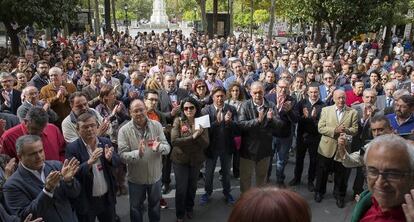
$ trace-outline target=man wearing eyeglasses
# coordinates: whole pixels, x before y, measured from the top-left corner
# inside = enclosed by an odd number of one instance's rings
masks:
[[[351,222],[361,221],[368,222],[373,221],[377,222],[402,221],[406,221],[402,205],[405,205],[404,196],[411,191],[409,190],[414,188],[413,172],[414,166],[414,147],[406,140],[394,134],[390,134],[377,137],[367,145],[367,149],[364,157],[366,168],[366,174],[368,189],[362,193],[360,199],[356,205],[353,212]]]

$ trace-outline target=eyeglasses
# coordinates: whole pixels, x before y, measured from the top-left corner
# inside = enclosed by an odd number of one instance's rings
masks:
[[[377,169],[373,167],[367,167],[366,172],[367,178],[368,178],[372,180],[377,180],[380,174],[385,180],[390,181],[398,181],[404,178],[404,177],[412,175],[412,173],[411,172],[407,172],[389,171],[381,172]]]
[[[216,75],[216,73],[214,72],[210,72],[212,73],[208,73],[208,75]]]
[[[332,77],[325,77],[324,80],[334,79]]]
[[[188,110],[193,111],[195,108],[195,106],[189,106],[187,107],[183,107],[184,111],[190,111]]]

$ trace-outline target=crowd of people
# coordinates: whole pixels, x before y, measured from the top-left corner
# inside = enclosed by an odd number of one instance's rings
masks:
[[[310,221],[311,211],[302,197],[283,188],[301,185],[303,170],[307,171],[306,186],[319,204],[324,198],[328,181],[335,183],[333,192],[338,208],[344,208],[351,169],[357,170],[352,189],[358,201],[352,221],[402,221],[414,214],[413,193],[409,191],[414,188],[414,149],[412,144],[414,125],[414,56],[403,49],[381,57],[372,41],[351,42],[335,54],[329,45],[316,45],[310,40],[292,41],[282,44],[275,39],[251,38],[243,33],[225,38],[211,37],[194,31],[187,37],[178,30],[161,33],[139,33],[135,37],[124,34],[97,36],[90,33],[57,36],[52,40],[34,40],[21,56],[6,56],[0,59],[0,122],[1,182],[0,217],[5,221],[71,221],[119,221],[115,208],[117,195],[129,195],[131,221],[143,221],[146,211],[150,222],[160,221],[162,208],[168,207],[162,196],[175,187],[175,203],[177,222],[195,217],[197,181],[203,177],[205,193],[199,197],[199,204],[207,205],[212,197],[215,168],[220,159],[220,177],[225,203],[236,206],[228,221],[270,221],[274,218],[286,217],[290,221]],[[285,168],[292,153],[296,158],[293,179],[286,182]],[[239,179],[242,195],[237,203],[231,192],[231,177]],[[307,152],[310,160],[308,170],[303,167]],[[206,115],[210,122],[206,128],[201,121]],[[268,203],[279,205],[260,208]],[[278,187],[266,187],[269,183]],[[273,162],[276,172],[272,174]],[[170,180],[173,172],[175,181]],[[365,182],[369,189],[364,191]]]

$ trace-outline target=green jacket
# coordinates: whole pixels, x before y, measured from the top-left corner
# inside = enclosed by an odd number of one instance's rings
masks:
[[[371,198],[372,194],[368,189],[360,194],[360,199],[357,203],[353,211],[351,219],[351,222],[356,222],[360,221],[365,214],[370,208],[372,205],[372,203]]]

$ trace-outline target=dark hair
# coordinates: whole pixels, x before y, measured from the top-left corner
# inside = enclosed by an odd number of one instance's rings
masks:
[[[209,95],[209,91],[207,85],[204,80],[200,79],[198,79],[194,81],[193,87],[193,91],[196,96],[197,94],[196,88],[201,85],[204,85],[206,89],[206,95]]]
[[[224,87],[220,86],[216,86],[215,88],[214,86],[211,92],[211,96],[212,96],[216,93],[220,91],[224,93],[226,96],[226,91]]]
[[[405,103],[411,108],[413,108],[414,106],[414,97],[411,95],[401,95],[403,96],[399,97],[399,100],[401,100]]]
[[[239,88],[239,94],[238,101],[243,101],[245,99],[244,96],[243,87],[236,81],[234,81],[229,87],[227,93],[227,98],[230,99],[231,97],[231,92],[232,88],[236,86],[237,87]]]
[[[103,63],[101,67],[103,68],[101,69],[107,68],[108,69],[112,69],[112,66],[111,65],[107,63]]]
[[[194,97],[188,96],[190,97],[187,97],[182,100],[181,101],[180,106],[181,114],[181,118],[184,120],[188,119],[187,118],[184,113],[184,105],[187,101],[195,106],[196,112],[194,117],[196,118],[201,116],[201,107],[198,101],[193,98]]]
[[[81,122],[83,123],[92,118],[94,118],[94,119],[98,124],[96,116],[89,112],[85,112],[87,113],[83,113],[78,117],[77,118],[76,125],[78,129]]]
[[[295,192],[284,189],[280,189],[273,187],[262,187],[260,188],[253,188],[242,194],[242,195],[235,205],[227,222],[272,222],[276,221],[281,222],[311,222],[311,212],[308,204],[305,199]]]
[[[144,93],[144,99],[148,99],[148,95],[151,94],[156,94],[158,97],[159,95],[158,91],[157,91],[153,89],[148,89],[150,90],[146,90]]]
[[[77,91],[73,93],[72,93],[69,98],[70,105],[72,106],[74,101],[75,97],[82,97],[82,96],[86,98],[88,98],[86,94],[82,92],[78,91]]]
[[[375,115],[370,118],[370,122],[371,124],[377,122],[385,122],[385,126],[386,128],[390,128],[391,129],[392,127],[388,118],[384,115]]]
[[[31,108],[30,108],[26,115],[25,120],[32,122],[39,126],[44,126],[48,123],[49,119],[49,117],[47,113],[43,108],[39,107],[33,107]]]
[[[112,85],[107,84],[103,84],[100,90],[99,97],[102,102],[104,102],[104,97],[109,95],[110,93],[114,88]]]
[[[92,75],[94,75],[98,73],[101,74],[101,70],[97,68],[95,68],[91,70],[90,73]]]
[[[49,66],[48,62],[45,60],[39,60],[36,65],[36,67],[38,67],[42,64],[45,64]]]

